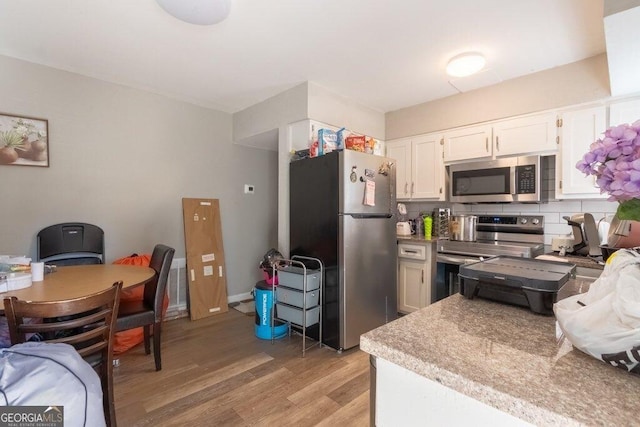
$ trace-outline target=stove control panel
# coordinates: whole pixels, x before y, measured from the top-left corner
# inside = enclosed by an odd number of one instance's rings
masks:
[[[477,229],[480,231],[495,231],[529,233],[540,234],[544,232],[544,217],[539,215],[479,215],[478,218]]]

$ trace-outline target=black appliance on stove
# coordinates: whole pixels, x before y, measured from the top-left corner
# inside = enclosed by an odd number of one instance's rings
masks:
[[[501,256],[509,256],[523,258],[533,258],[544,253],[544,217],[540,215],[478,215],[476,230],[477,240],[473,242],[438,239],[437,249],[436,301],[458,292],[460,288],[459,270],[461,265],[474,263],[490,257]]]

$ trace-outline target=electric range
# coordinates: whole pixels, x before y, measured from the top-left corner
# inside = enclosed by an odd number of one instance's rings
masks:
[[[544,253],[544,217],[535,215],[479,215],[476,230],[477,240],[473,242],[442,239],[437,242],[437,255],[444,254],[463,256],[467,259],[480,258],[503,255],[527,258],[533,258]]]

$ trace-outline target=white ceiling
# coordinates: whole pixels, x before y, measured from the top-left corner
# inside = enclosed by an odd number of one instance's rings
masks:
[[[229,18],[216,26],[200,26],[184,23],[170,16],[153,0],[0,0],[0,54],[162,94],[231,113],[236,112],[305,81],[311,81],[372,108],[385,112],[444,97],[485,85],[573,62],[604,52],[603,0],[234,0]],[[468,49],[483,52],[487,58],[487,71],[479,76],[459,79],[451,84],[444,72],[447,59]]]

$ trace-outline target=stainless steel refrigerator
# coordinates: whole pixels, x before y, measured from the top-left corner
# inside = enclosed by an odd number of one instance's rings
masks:
[[[295,161],[290,164],[290,254],[319,258],[325,266],[323,301],[322,342],[338,351],[359,345],[360,335],[397,318],[397,246],[395,228],[395,160],[349,150],[345,150],[314,158]],[[318,336],[313,327],[308,334]]]

